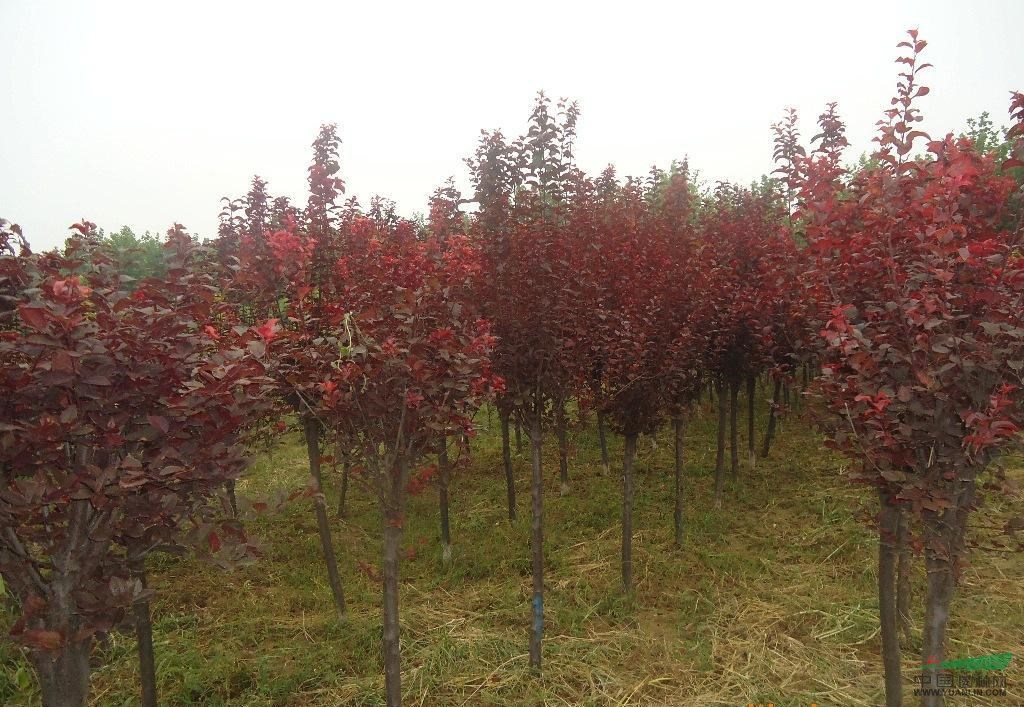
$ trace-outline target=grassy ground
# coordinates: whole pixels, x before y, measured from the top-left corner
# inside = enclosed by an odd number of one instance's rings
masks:
[[[827,453],[807,424],[795,417],[786,422],[770,459],[743,471],[719,510],[710,501],[714,432],[708,410],[688,429],[686,542],[682,550],[672,547],[671,432],[641,442],[638,464],[634,550],[635,593],[624,597],[619,587],[620,495],[618,474],[602,475],[594,429],[575,431],[571,493],[559,496],[555,447],[545,448],[546,622],[543,677],[530,675],[526,655],[530,584],[528,455],[515,456],[520,519],[512,526],[506,519],[497,419],[483,414],[471,458],[453,480],[453,563],[442,567],[434,486],[411,501],[404,545],[412,556],[402,563],[403,679],[406,705],[745,705],[750,702],[780,705],[877,705],[882,703],[873,533],[862,522],[875,511],[871,494],[842,480],[843,461]],[[266,543],[263,562],[227,574],[193,561],[165,558],[152,561],[157,662],[162,703],[177,705],[383,705],[380,638],[379,517],[373,499],[353,485],[348,520],[334,523],[349,605],[349,616],[340,623],[332,610],[311,505],[305,500],[254,524]],[[1024,604],[1020,601],[1023,560],[1018,554],[977,553],[958,590],[951,627],[951,658],[1008,651],[1018,656],[1007,673],[1011,695],[976,704],[1024,704]],[[138,703],[134,640],[128,635],[115,635],[93,680],[95,705],[130,705]],[[242,491],[304,485],[304,455],[297,438],[257,462]],[[0,649],[0,700],[10,705],[36,704],[38,699],[16,651]],[[916,645],[904,656],[908,691],[918,662]],[[992,504],[998,514],[1009,513],[1008,501]],[[621,459],[621,440],[613,440],[614,459]]]

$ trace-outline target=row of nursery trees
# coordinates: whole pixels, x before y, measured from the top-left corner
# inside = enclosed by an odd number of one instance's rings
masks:
[[[562,493],[569,493],[568,417],[595,413],[606,470],[608,431],[623,435],[621,584],[632,590],[633,465],[638,437],[671,423],[675,441],[674,540],[684,545],[682,463],[687,417],[703,393],[718,402],[718,432],[713,501],[722,504],[727,476],[739,479],[739,392],[745,388],[748,465],[768,454],[784,389],[799,381],[831,443],[854,459],[852,480],[878,488],[880,618],[887,705],[900,704],[900,630],[909,625],[910,553],[918,551],[927,567],[923,663],[941,663],[951,598],[967,547],[966,527],[991,461],[1018,435],[1024,360],[1021,175],[1024,158],[1024,94],[1012,94],[1012,127],[999,151],[983,152],[968,138],[932,140],[918,129],[919,53],[926,44],[910,31],[896,95],[880,123],[875,154],[855,169],[843,167],[844,127],[833,103],[822,113],[810,149],[801,145],[794,111],[774,127],[777,176],[750,187],[724,184],[702,191],[684,161],[640,179],[585,175],[572,160],[578,108],[538,97],[525,135],[515,140],[487,131],[469,160],[474,193],[465,199],[450,182],[433,194],[424,224],[400,218],[387,200],[345,201],[334,126],[324,126],[316,140],[305,205],[272,196],[258,177],[244,197],[226,202],[218,238],[202,247],[179,226],[170,230],[158,274],[136,281],[84,221],[61,252],[31,253],[17,226],[0,221],[0,465],[0,571],[19,611],[11,635],[25,647],[38,675],[45,705],[85,705],[94,641],[126,620],[135,621],[146,707],[157,704],[145,561],[150,553],[191,550],[226,565],[256,557],[240,510],[268,507],[234,495],[234,482],[245,469],[247,451],[294,425],[305,439],[312,485],[303,496],[312,499],[336,611],[345,613],[344,583],[333,546],[321,468],[338,468],[341,511],[350,479],[379,499],[383,538],[383,649],[387,704],[400,705],[399,558],[407,497],[437,478],[445,561],[449,561],[448,495],[453,453],[469,446],[478,407],[493,400],[501,419],[509,521],[518,518],[511,464],[511,430],[526,430],[531,446],[532,595],[529,664],[541,670],[544,621],[543,433],[557,433]],[[754,447],[753,410],[758,380],[771,381],[770,412],[761,450]]]

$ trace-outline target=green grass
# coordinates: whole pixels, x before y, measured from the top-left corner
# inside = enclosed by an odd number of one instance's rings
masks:
[[[407,705],[731,705],[753,703],[875,705],[882,703],[873,533],[862,520],[874,513],[873,495],[843,480],[844,461],[828,453],[806,422],[793,415],[784,425],[772,454],[752,471],[743,463],[739,485],[730,484],[720,510],[711,503],[715,416],[705,409],[687,430],[685,546],[673,548],[670,430],[639,443],[634,540],[634,593],[624,597],[619,585],[620,487],[618,474],[602,475],[596,433],[591,427],[573,431],[570,494],[559,495],[556,449],[549,443],[545,452],[546,620],[543,676],[532,675],[526,662],[530,585],[528,456],[514,455],[520,520],[507,522],[497,417],[483,413],[470,458],[456,471],[452,491],[453,563],[441,566],[436,487],[410,500],[404,543],[415,555],[402,561],[401,606],[404,692]],[[333,612],[311,506],[307,499],[251,524],[265,546],[259,563],[226,573],[191,560],[163,557],[151,561],[160,701],[169,705],[382,705],[379,587],[380,519],[375,501],[357,484],[352,484],[347,521],[333,521],[350,613],[340,623]],[[1012,651],[1007,704],[1024,702],[1017,684],[1024,675],[1024,605],[1019,601],[1023,561],[1019,555],[976,553],[955,601],[949,658]],[[104,650],[92,684],[95,705],[138,704],[134,638],[118,633]],[[260,456],[239,490],[260,493],[305,485],[304,452],[297,439],[286,439],[271,457]],[[19,651],[0,647],[0,703],[35,705],[39,699]],[[907,687],[920,664],[916,644],[904,652]],[[1010,500],[992,500],[990,507],[998,516],[1010,514]],[[613,462],[621,459],[621,440],[612,437]]]

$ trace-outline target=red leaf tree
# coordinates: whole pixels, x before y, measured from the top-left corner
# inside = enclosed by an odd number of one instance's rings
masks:
[[[166,275],[142,281],[133,291],[91,235],[91,224],[76,224],[80,234],[70,239],[64,253],[13,254],[9,228],[0,233],[0,375],[4,392],[0,404],[0,572],[22,608],[12,632],[26,647],[39,676],[45,705],[85,705],[89,686],[90,650],[95,636],[120,622],[127,608],[145,596],[137,575],[141,562],[151,550],[174,544],[184,527],[219,519],[223,510],[210,502],[218,489],[244,469],[243,438],[246,418],[261,409],[263,365],[246,351],[240,336],[210,337],[204,329],[215,315],[215,281],[199,269],[199,250],[179,226],[168,233]]]
[[[914,101],[928,91],[918,83],[924,41],[910,31],[896,95],[879,126],[877,165],[844,175],[828,153],[807,160],[801,191],[801,217],[816,261],[812,279],[815,297],[823,303],[821,395],[832,415],[828,428],[837,447],[861,463],[851,471],[854,479],[878,487],[880,498],[879,592],[887,704],[900,705],[899,643],[896,628],[893,543],[900,507],[920,518],[928,580],[922,657],[925,665],[942,662],[950,603],[964,553],[966,525],[977,500],[980,476],[1000,450],[1014,441],[1021,421],[1020,390],[1024,368],[1024,271],[1019,249],[1022,233],[1019,219],[1006,218],[1014,183],[992,156],[978,154],[966,139],[928,141],[926,154],[913,160],[911,154],[925,134],[914,126],[921,118]],[[928,669],[923,678],[935,686],[938,669]],[[925,705],[939,704],[940,696],[925,696]]]
[[[350,440],[363,464],[360,476],[380,501],[383,525],[383,585],[384,661],[388,706],[401,705],[400,649],[398,611],[399,554],[408,489],[421,483],[413,468],[427,453],[438,452],[448,436],[473,435],[472,419],[479,405],[503,384],[492,372],[489,357],[494,341],[488,322],[473,315],[473,308],[455,296],[467,281],[478,279],[482,265],[477,251],[463,237],[449,234],[445,242],[416,240],[414,226],[405,220],[392,227],[361,216],[354,223],[355,238],[337,266],[343,286],[338,304],[347,312],[336,331],[339,360],[320,384],[321,395],[332,425],[343,439]]]

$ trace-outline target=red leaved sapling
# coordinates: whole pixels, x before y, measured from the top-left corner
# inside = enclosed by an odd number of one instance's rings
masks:
[[[245,465],[242,443],[248,414],[259,411],[265,390],[262,363],[245,348],[248,332],[221,338],[209,323],[215,315],[215,282],[197,267],[201,253],[179,226],[168,233],[165,275],[130,284],[93,238],[91,224],[78,224],[63,253],[14,253],[11,227],[0,228],[0,445],[0,572],[21,609],[11,634],[28,649],[47,707],[85,705],[88,697],[91,650],[95,637],[118,624],[132,604],[148,599],[139,577],[147,553],[174,544],[194,521],[217,521],[224,512],[210,501]],[[151,656],[145,657],[145,632],[141,631],[146,705],[156,705]],[[222,542],[213,524],[199,530],[212,545]],[[148,609],[140,617],[140,629],[148,627]],[[237,524],[225,526],[244,539]]]
[[[450,236],[443,248],[436,240],[416,241],[413,224],[403,221],[392,227],[360,216],[353,231],[360,234],[336,266],[343,286],[338,302],[347,312],[336,324],[337,362],[318,387],[331,424],[343,439],[350,440],[364,464],[358,476],[380,501],[383,538],[383,645],[387,705],[401,705],[401,679],[399,625],[399,552],[409,486],[421,486],[428,471],[417,471],[416,465],[427,453],[439,453],[446,438],[472,434],[472,418],[478,408],[502,383],[491,371],[489,357],[494,341],[486,321],[473,316],[469,307],[452,297],[466,282],[479,276],[480,259],[463,237]]]
[[[1022,419],[1021,387],[1024,382],[1024,262],[1020,256],[1021,222],[1007,209],[1017,185],[993,155],[979,154],[968,139],[929,140],[915,125],[922,119],[913,102],[929,90],[917,82],[924,67],[918,57],[926,43],[910,30],[897,91],[880,125],[875,163],[853,174],[845,174],[828,154],[809,157],[803,171],[799,213],[816,262],[812,282],[815,299],[823,303],[820,394],[832,415],[828,428],[837,447],[861,463],[851,471],[855,480],[876,486],[880,497],[879,594],[887,705],[901,704],[900,660],[894,585],[899,508],[907,509],[921,523],[927,586],[922,663],[928,667],[945,659],[945,636],[954,588],[963,563],[967,525],[980,491],[980,478],[999,450],[1015,442]],[[1014,135],[1020,137],[1024,107],[1017,93]],[[924,681],[937,687],[939,668],[926,667]],[[924,696],[924,705],[937,705],[943,700],[937,693]],[[923,143],[928,152],[914,159],[911,152]]]

